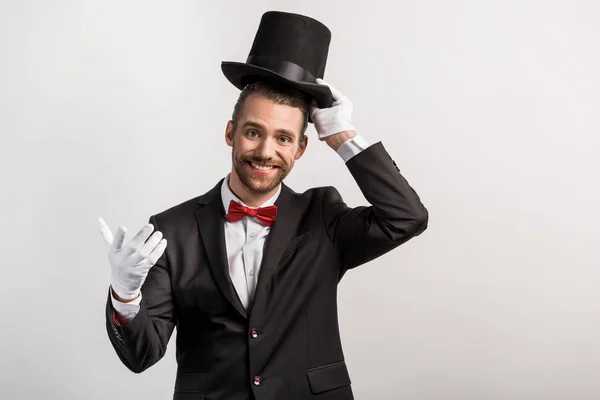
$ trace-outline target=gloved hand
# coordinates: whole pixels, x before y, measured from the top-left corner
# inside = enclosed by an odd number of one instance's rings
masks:
[[[124,299],[136,299],[151,267],[157,262],[166,249],[167,242],[160,231],[155,232],[148,238],[154,229],[153,225],[149,223],[145,225],[127,245],[123,246],[126,230],[125,226],[119,226],[115,233],[114,238],[109,228],[103,219],[99,217],[99,229],[104,241],[111,269],[111,286],[116,295]]]
[[[353,108],[352,102],[340,92],[322,79],[316,78],[317,84],[325,85],[329,87],[332,93],[334,100],[330,108],[318,108],[315,104],[311,105],[311,117],[318,134],[319,139],[322,140],[331,135],[344,131],[354,131],[355,129],[352,124],[351,119]]]

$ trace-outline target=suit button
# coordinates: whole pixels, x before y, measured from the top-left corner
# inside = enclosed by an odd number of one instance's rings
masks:
[[[255,386],[259,386],[260,385],[262,380],[260,376],[257,376],[253,378],[253,383]]]
[[[252,338],[257,338],[258,336],[259,335],[257,330],[255,329],[253,329],[250,333]]]

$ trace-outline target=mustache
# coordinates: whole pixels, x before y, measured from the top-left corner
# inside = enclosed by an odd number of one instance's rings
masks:
[[[244,155],[241,159],[245,162],[251,162],[259,164],[265,164],[280,167],[283,165],[270,159],[268,159],[257,157],[244,157]]]

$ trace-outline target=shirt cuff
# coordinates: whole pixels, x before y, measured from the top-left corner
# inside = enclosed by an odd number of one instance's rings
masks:
[[[111,292],[111,302],[114,309],[118,317],[116,322],[122,323],[125,322],[129,322],[136,316],[140,309],[140,305],[142,296],[141,294],[134,300],[132,302],[126,303],[116,300],[112,294],[112,289]]]
[[[370,144],[361,136],[357,134],[356,136],[346,141],[337,149],[337,153],[341,156],[345,163],[346,162],[370,146]]]

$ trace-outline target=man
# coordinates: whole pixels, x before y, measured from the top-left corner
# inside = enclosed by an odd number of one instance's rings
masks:
[[[380,142],[369,146],[351,125],[352,102],[322,79],[309,77],[306,88],[297,80],[241,74],[253,80],[245,84],[225,130],[225,142],[232,147],[232,171],[207,193],[154,215],[128,244],[124,245],[125,228],[119,227],[113,237],[103,220],[100,224],[112,270],[106,310],[107,330],[111,342],[122,362],[133,372],[142,372],[162,358],[173,330],[177,327],[176,349],[178,368],[173,399],[249,400],[310,399],[344,400],[353,398],[339,335],[337,315],[337,285],[346,271],[376,258],[421,233],[427,227],[428,213]],[[334,187],[318,187],[297,194],[283,183],[296,161],[303,156],[309,140],[305,133],[310,118],[322,140],[340,155],[371,206],[348,207]],[[291,21],[306,29],[307,17],[283,13],[266,13],[260,26],[264,28],[275,17],[277,29],[288,29]],[[270,68],[283,77],[288,72],[271,64]],[[309,23],[322,30],[322,24],[309,19]]]

